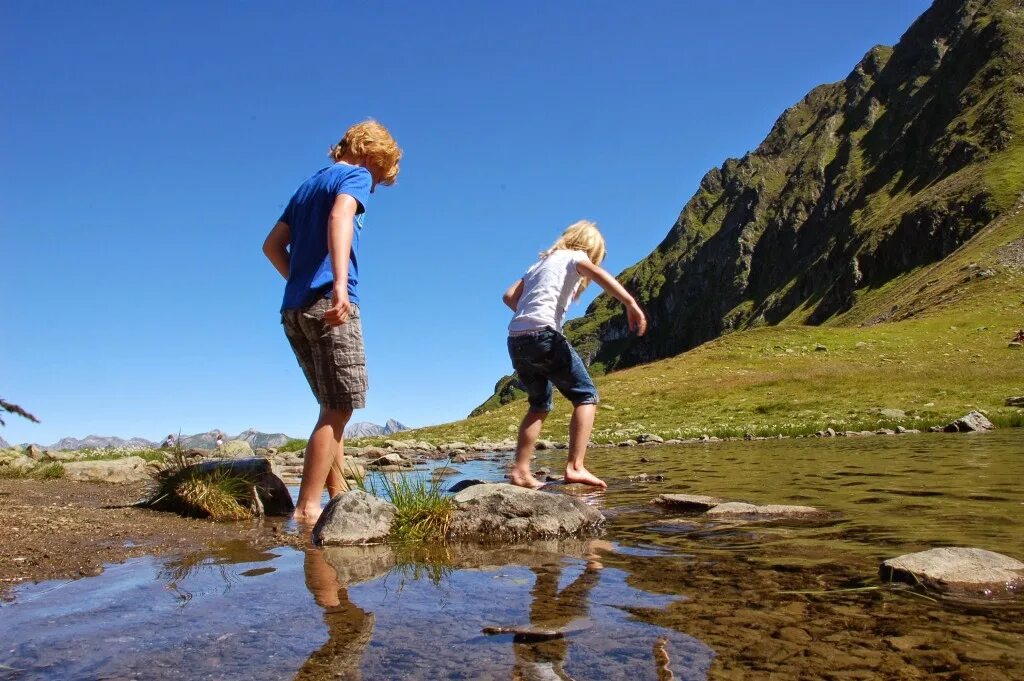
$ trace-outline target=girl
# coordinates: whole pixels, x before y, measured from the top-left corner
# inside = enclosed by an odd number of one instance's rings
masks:
[[[556,387],[574,406],[570,424],[569,449],[564,479],[566,483],[577,482],[605,488],[607,484],[588,471],[583,463],[595,416],[598,394],[583,362],[561,332],[566,310],[571,300],[578,298],[590,280],[596,281],[605,291],[625,305],[630,330],[642,336],[646,330],[646,318],[633,297],[600,265],[606,254],[604,239],[593,222],[582,220],[568,227],[558,240],[503,294],[503,301],[516,313],[509,326],[508,347],[513,366],[528,395],[529,408],[520,426],[515,463],[510,477],[513,484],[534,489],[543,486],[530,471],[530,459],[544,421],[552,406],[552,386]]]

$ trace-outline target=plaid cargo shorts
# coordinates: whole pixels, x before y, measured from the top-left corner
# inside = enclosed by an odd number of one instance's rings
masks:
[[[331,307],[332,299],[325,295],[306,307],[282,312],[282,322],[288,340],[316,398],[321,406],[332,409],[355,409],[365,407],[365,395],[368,388],[364,347],[359,308],[353,304],[347,322],[338,326],[330,326],[323,321],[325,312]]]

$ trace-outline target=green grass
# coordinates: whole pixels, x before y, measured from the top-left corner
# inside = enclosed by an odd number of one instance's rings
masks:
[[[291,439],[282,446],[278,448],[278,452],[296,452],[305,449],[309,441],[305,439]]]
[[[260,506],[256,498],[252,482],[245,477],[222,468],[206,471],[193,467],[180,448],[173,452],[168,462],[154,473],[155,488],[149,499],[140,505],[151,509],[175,512],[188,517],[210,518],[214,520],[242,520],[255,517],[260,511]]]
[[[143,459],[146,461],[165,461],[170,451],[165,449],[130,450],[116,449],[98,449],[96,450],[83,450],[75,460],[80,461],[115,460],[135,456]]]
[[[64,476],[64,471],[63,466],[59,463],[42,463],[30,469],[15,468],[11,466],[0,466],[0,479],[29,479],[40,480],[59,479]]]
[[[391,537],[394,541],[419,543],[445,538],[453,513],[453,505],[451,499],[443,494],[440,480],[427,480],[405,474],[385,474],[377,478],[366,479],[357,481],[358,486],[367,492],[387,498],[398,509],[392,526]]]
[[[602,399],[593,436],[595,442],[618,442],[648,431],[669,438],[809,434],[832,426],[837,430],[875,430],[882,427],[922,428],[945,424],[973,409],[983,409],[998,426],[1018,426],[1024,421],[1024,410],[1004,406],[1005,397],[1024,393],[1024,351],[1007,348],[1007,341],[1024,322],[1024,274],[1007,270],[992,278],[962,283],[963,273],[953,264],[950,286],[963,289],[959,294],[928,301],[929,316],[867,326],[789,326],[763,327],[729,334],[675,357],[617,372],[595,379]],[[520,399],[472,418],[402,433],[394,437],[434,442],[496,440],[515,436],[517,425],[525,410],[525,401]],[[571,408],[557,395],[554,410],[545,425],[543,438],[566,439]],[[878,414],[884,408],[904,410],[906,416],[895,420]],[[887,299],[900,299],[901,291],[888,290]],[[815,351],[816,344],[825,345],[827,352]]]

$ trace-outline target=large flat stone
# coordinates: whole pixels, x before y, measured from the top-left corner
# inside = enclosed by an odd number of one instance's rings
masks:
[[[716,506],[726,503],[725,499],[710,496],[702,495],[680,494],[670,493],[659,495],[653,502],[657,504],[663,505],[674,510],[701,512],[706,511]]]
[[[897,581],[919,584],[937,591],[987,597],[1017,593],[1024,587],[1024,563],[1008,556],[979,548],[955,547],[943,547],[905,555],[884,561],[879,568],[880,576],[887,581]]]
[[[767,505],[757,505],[739,502],[727,502],[713,507],[704,514],[708,517],[715,518],[758,519],[812,519],[828,517],[831,513],[813,507],[805,506],[771,504]]]
[[[600,533],[605,519],[598,509],[575,497],[532,490],[506,484],[479,484],[464,489],[452,497],[454,514],[449,531],[450,538],[489,542],[502,542],[526,539],[590,536]]]
[[[145,460],[136,456],[130,456],[117,459],[71,462],[63,463],[64,478],[75,481],[82,481],[116,483],[139,482],[151,479],[150,470]]]

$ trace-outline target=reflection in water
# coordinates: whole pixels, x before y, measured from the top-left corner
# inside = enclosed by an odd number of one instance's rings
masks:
[[[1024,557],[1023,430],[983,435],[761,442],[645,450],[646,463],[609,449],[591,452],[595,469],[617,470],[620,480],[593,501],[609,516],[609,536],[615,543],[554,541],[509,547],[341,547],[305,552],[283,547],[267,554],[235,544],[198,555],[130,560],[92,578],[17,587],[13,603],[0,603],[0,676],[29,679],[286,679],[290,678],[463,679],[696,680],[715,679],[958,679],[1005,681],[1024,677],[1024,601],[994,604],[922,599],[877,582],[880,559],[933,546],[971,545]],[[722,523],[667,511],[649,503],[656,494],[670,491],[703,493],[762,502],[802,502],[840,513],[839,519],[822,523]],[[537,642],[481,633],[508,626],[560,631],[563,639]],[[665,474],[664,483],[637,484],[624,476],[644,472]]]
[[[531,591],[530,623],[540,630],[561,631],[574,620],[586,616],[588,607],[587,597],[592,589],[599,581],[600,562],[591,561],[581,573],[560,593],[558,587],[562,572],[561,565],[551,565],[531,568],[536,580]],[[512,679],[528,681],[553,678],[570,679],[563,670],[568,644],[566,638],[561,636],[541,641],[528,641],[518,636],[514,639],[515,663]]]
[[[362,656],[373,634],[375,619],[374,614],[366,612],[350,601],[347,588],[342,586],[334,569],[327,563],[321,550],[310,548],[305,551],[304,566],[305,582],[317,605],[324,609],[323,617],[328,629],[328,641],[312,654],[299,670],[295,678],[305,680],[331,678],[351,681],[362,679],[361,668]]]

